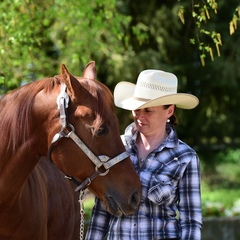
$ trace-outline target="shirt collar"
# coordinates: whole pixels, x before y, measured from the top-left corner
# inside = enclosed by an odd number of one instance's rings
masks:
[[[169,148],[173,148],[177,147],[178,143],[178,137],[176,132],[174,128],[171,124],[167,124],[166,126],[166,130],[168,134],[168,136],[163,143],[159,146],[159,150],[165,147]],[[124,135],[126,143],[130,149],[132,145],[136,150],[136,141],[138,133],[138,132],[135,126],[135,123],[133,122],[125,129],[125,133]]]

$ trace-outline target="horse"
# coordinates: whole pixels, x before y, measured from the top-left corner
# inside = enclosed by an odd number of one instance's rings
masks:
[[[66,240],[72,240],[79,239],[79,223],[80,219],[78,198],[79,192],[87,188],[99,198],[108,212],[117,216],[124,214],[128,215],[135,212],[141,199],[141,186],[139,178],[121,141],[118,120],[116,114],[111,91],[108,87],[96,79],[97,75],[95,63],[93,60],[85,66],[82,77],[72,76],[64,64],[61,65],[61,73],[53,77],[48,77],[34,81],[18,88],[7,94],[0,101],[0,130],[1,134],[0,151],[0,239],[29,240],[61,239]],[[65,176],[69,177],[74,182],[66,180]],[[77,188],[73,182],[81,183]]]

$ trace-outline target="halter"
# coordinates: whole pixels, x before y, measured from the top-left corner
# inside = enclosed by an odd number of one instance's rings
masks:
[[[77,191],[83,190],[98,176],[104,176],[108,174],[110,168],[116,164],[130,156],[126,151],[120,154],[113,158],[111,158],[105,155],[96,156],[87,146],[75,133],[75,129],[73,125],[68,122],[66,114],[66,110],[68,107],[69,97],[66,91],[66,85],[61,83],[60,93],[57,98],[57,104],[60,111],[60,119],[62,127],[60,132],[56,133],[52,140],[51,144],[48,151],[48,157],[51,161],[51,153],[55,143],[59,141],[62,138],[69,138],[73,140],[77,145],[87,156],[95,165],[95,172],[89,177],[81,183],[72,177],[68,176],[65,177],[71,180],[79,186],[74,190]],[[104,167],[105,171],[103,172],[99,171],[99,167]]]

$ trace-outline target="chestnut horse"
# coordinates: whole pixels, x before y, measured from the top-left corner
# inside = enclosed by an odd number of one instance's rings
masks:
[[[65,179],[64,175],[71,176],[78,181],[84,183],[77,189],[83,189],[87,187],[102,201],[106,210],[115,215],[130,214],[136,210],[141,198],[141,187],[139,178],[121,141],[119,131],[118,121],[114,109],[112,94],[106,86],[96,80],[96,73],[95,62],[90,62],[84,69],[83,77],[73,77],[64,65],[61,66],[61,74],[54,77],[35,81],[19,88],[4,96],[0,102],[0,130],[1,134],[0,151],[0,239],[28,240],[63,239],[61,240],[79,239],[79,224],[80,218],[79,210],[78,195],[74,188],[73,183]]]

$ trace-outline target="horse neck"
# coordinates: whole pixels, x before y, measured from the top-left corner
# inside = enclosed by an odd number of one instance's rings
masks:
[[[52,106],[51,105],[50,97],[48,98],[41,92],[39,92],[34,99],[34,103],[32,107],[32,112],[27,120],[31,122],[31,128],[27,138],[23,140],[16,140],[13,145],[14,138],[20,131],[24,132],[23,125],[17,129],[14,130],[15,132],[11,129],[5,129],[5,140],[1,142],[0,147],[0,203],[4,202],[10,205],[12,204],[18,195],[29,176],[38,162],[39,158],[43,155],[47,155],[48,141],[47,131],[43,128],[47,128],[48,122],[50,118],[48,113]],[[13,113],[9,114],[8,118],[0,122],[0,129],[4,130],[7,126],[5,126],[7,122],[13,120]],[[1,110],[0,115],[0,119],[9,110],[7,106],[11,107],[11,103],[6,104],[8,99],[12,101],[11,97],[7,97],[7,101],[5,98],[5,109]],[[15,127],[16,124],[9,124],[8,127]],[[55,98],[54,103],[56,106],[56,94],[52,94]],[[41,108],[45,106],[45,111]]]
[[[24,185],[30,174],[32,172],[36,165],[40,157],[36,156],[35,157],[25,154],[20,157],[18,157],[22,154],[20,153],[19,156],[15,156],[11,158],[3,165],[1,160],[1,167],[0,165],[1,170],[0,175],[0,203],[3,203],[4,205],[11,206],[15,201],[19,194],[22,190]],[[25,158],[26,162],[23,164],[22,160],[22,156],[23,156],[27,157]],[[19,151],[21,152],[25,150],[21,149]],[[27,161],[30,159],[31,157],[31,161]]]

